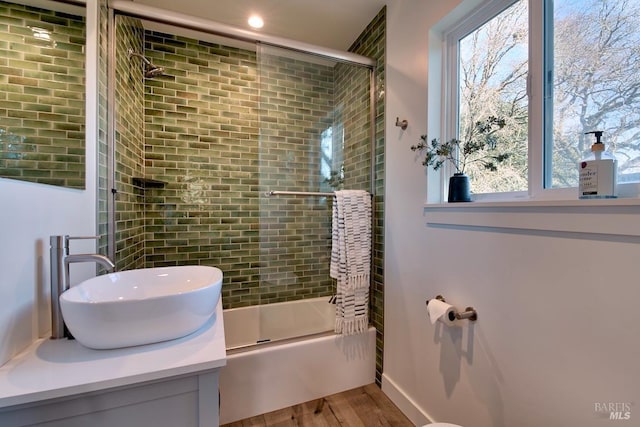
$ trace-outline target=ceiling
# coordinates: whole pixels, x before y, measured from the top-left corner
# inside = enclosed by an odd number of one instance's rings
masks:
[[[246,22],[250,14],[260,14],[264,20],[266,25],[260,30],[254,30],[262,33],[291,39],[334,49],[347,50],[386,3],[386,0],[133,0],[133,2],[212,20],[247,30],[252,30]]]

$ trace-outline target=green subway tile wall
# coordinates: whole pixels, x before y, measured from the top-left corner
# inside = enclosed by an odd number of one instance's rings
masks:
[[[370,308],[371,320],[377,331],[376,354],[376,381],[380,386],[381,380],[383,363],[384,325],[384,172],[385,145],[384,132],[384,97],[386,28],[386,7],[384,7],[361,34],[349,50],[376,60],[375,73],[375,142],[374,187],[375,191],[374,204],[374,218],[373,231],[374,235],[373,258],[373,276],[371,294],[371,304]]]
[[[116,37],[116,70],[115,74],[116,106],[115,161],[116,165],[115,178],[117,193],[115,197],[116,257],[116,269],[125,270],[145,267],[144,251],[145,227],[144,194],[140,189],[133,185],[133,178],[144,176],[144,94],[143,66],[140,59],[128,56],[129,48],[139,53],[143,52],[144,30],[139,20],[127,17],[117,16],[115,25]]]
[[[146,81],[145,105],[145,172],[148,177],[167,182],[165,188],[146,190],[146,211],[147,215],[145,259],[148,266],[161,266],[183,264],[197,264],[217,266],[224,271],[223,299],[225,307],[258,303],[259,295],[250,291],[258,288],[259,243],[258,176],[258,94],[255,53],[248,51],[161,33],[147,32],[145,39],[145,53],[154,64],[165,68],[166,76]]]
[[[259,64],[253,52],[157,33],[147,34],[145,54],[156,64],[165,67],[168,76],[147,81],[145,111],[146,175],[168,183],[163,189],[147,190],[146,261],[149,266],[194,263],[216,265],[225,271],[223,299],[226,308],[332,294],[332,282],[328,275],[330,247],[330,203],[324,198],[265,198],[264,193],[269,190],[317,191],[326,185],[320,171],[322,134],[334,124],[334,106],[335,64],[324,64],[261,50]]]
[[[85,18],[71,14],[4,2],[0,3],[0,176],[32,182],[78,188],[85,188]]]

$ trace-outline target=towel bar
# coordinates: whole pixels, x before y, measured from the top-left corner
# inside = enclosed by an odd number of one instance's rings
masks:
[[[273,190],[265,192],[265,196],[269,197],[274,196],[284,195],[293,196],[309,196],[328,197],[332,197],[336,194],[333,192],[317,192],[295,191],[276,191]],[[372,198],[374,196],[371,194]]]

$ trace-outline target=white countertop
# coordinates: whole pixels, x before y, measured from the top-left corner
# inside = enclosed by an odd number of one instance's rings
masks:
[[[0,368],[0,408],[89,392],[219,368],[226,365],[226,356],[222,306],[219,300],[216,312],[202,328],[189,336],[174,340],[141,346],[110,350],[94,350],[84,347],[76,341],[64,339],[58,340],[40,339]]]

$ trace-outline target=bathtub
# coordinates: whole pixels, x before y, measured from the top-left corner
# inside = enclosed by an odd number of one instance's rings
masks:
[[[327,297],[225,310],[223,315],[227,350],[227,364],[220,372],[220,423],[224,424],[272,411],[350,389],[373,383],[375,379],[375,349],[376,335],[375,328],[370,327],[366,333],[343,337],[332,333],[335,319],[335,305],[329,303]]]

